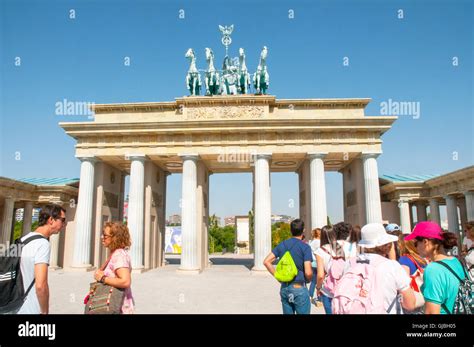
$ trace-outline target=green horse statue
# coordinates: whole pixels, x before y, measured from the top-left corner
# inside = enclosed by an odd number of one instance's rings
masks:
[[[186,78],[186,86],[189,91],[191,96],[200,95],[201,83],[201,77],[199,72],[196,66],[196,58],[193,49],[190,47],[184,56],[190,60],[190,66]]]
[[[253,77],[254,87],[256,91],[256,94],[266,94],[267,90],[269,86],[269,75],[267,69],[266,63],[266,59],[268,54],[267,46],[264,46],[261,53],[260,57],[260,61],[256,72],[255,72]]]

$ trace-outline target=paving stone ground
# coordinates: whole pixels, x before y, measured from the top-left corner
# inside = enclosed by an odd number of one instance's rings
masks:
[[[179,258],[175,256],[166,256],[169,264],[164,267],[139,274],[132,274],[132,289],[135,300],[137,314],[281,314],[282,310],[279,296],[279,283],[268,273],[257,273],[250,271],[252,264],[252,256],[244,255],[211,255],[212,266],[199,275],[185,274],[177,271],[179,264]],[[50,314],[81,314],[83,310],[83,300],[93,279],[93,273],[73,272],[65,272],[61,270],[51,271],[49,276],[50,294]],[[312,314],[324,314],[323,308],[312,305]]]

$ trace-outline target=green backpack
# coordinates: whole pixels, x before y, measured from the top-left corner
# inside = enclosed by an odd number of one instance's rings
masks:
[[[288,249],[280,259],[277,265],[275,270],[274,277],[280,282],[291,282],[295,278],[298,273],[298,270],[293,259],[289,250]]]

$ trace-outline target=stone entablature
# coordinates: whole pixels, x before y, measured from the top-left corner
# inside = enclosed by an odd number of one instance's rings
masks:
[[[446,195],[461,195],[468,191],[474,190],[474,166],[470,166],[462,169],[421,182],[392,182],[381,186],[381,192],[384,201],[397,201],[401,199],[409,201],[422,200],[428,202],[429,199],[439,199],[441,203]]]
[[[180,172],[182,168],[169,166],[181,161],[178,154],[191,151],[202,157],[211,172],[236,172],[253,170],[250,165],[224,167],[218,163],[218,157],[223,151],[255,153],[264,151],[274,153],[274,161],[281,161],[281,157],[295,164],[284,169],[271,163],[273,171],[297,171],[306,153],[318,151],[329,153],[325,161],[329,170],[340,170],[363,152],[381,153],[381,135],[389,129],[397,118],[388,116],[368,117],[364,115],[364,109],[371,99],[277,99],[273,96],[240,95],[236,96],[191,97],[178,98],[173,102],[92,105],[95,115],[94,121],[60,123],[67,134],[77,139],[76,156],[93,155],[117,168],[125,169],[129,166],[125,156],[132,152],[142,153],[159,166],[171,172]]]
[[[0,177],[0,196],[13,198],[19,208],[21,203],[26,201],[30,201],[37,205],[50,203],[67,204],[77,201],[78,189],[79,188],[67,185],[61,186],[40,186],[19,181],[3,177]]]

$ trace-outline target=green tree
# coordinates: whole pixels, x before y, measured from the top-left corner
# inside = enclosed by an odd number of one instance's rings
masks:
[[[217,224],[217,220],[214,215],[209,218],[209,253],[222,252],[225,250],[227,252],[233,252],[236,244],[236,230],[235,226],[231,226],[219,227]]]
[[[252,253],[254,252],[254,234],[255,236],[254,227],[254,211],[252,210],[250,210],[248,214],[249,222],[249,252]]]
[[[272,225],[272,249],[278,245],[281,242],[292,237],[291,233],[290,224],[282,222],[277,222]]]
[[[15,221],[14,228],[13,238],[12,242],[14,242],[19,238],[22,236],[23,222],[24,221]],[[32,223],[31,231],[35,231],[38,226],[38,221],[36,221]]]
[[[327,216],[327,224],[328,226],[332,226],[329,216]]]

